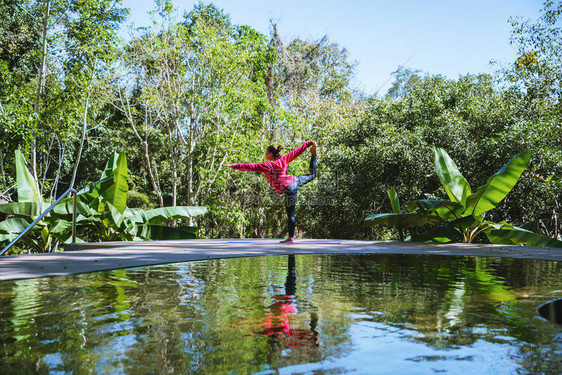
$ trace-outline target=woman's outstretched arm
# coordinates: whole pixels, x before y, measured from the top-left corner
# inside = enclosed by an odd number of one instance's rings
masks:
[[[260,172],[265,172],[269,170],[270,169],[266,162],[261,162],[263,163],[247,164],[242,163],[238,164],[223,164],[223,166],[243,171]]]
[[[304,143],[304,144],[292,151],[281,157],[285,159],[288,164],[300,155],[309,147],[315,143],[312,141],[308,141]]]

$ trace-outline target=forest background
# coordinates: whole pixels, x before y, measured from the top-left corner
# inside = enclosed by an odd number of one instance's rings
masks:
[[[318,180],[301,189],[297,209],[297,237],[376,239],[396,239],[398,233],[388,228],[360,228],[367,214],[393,211],[386,190],[395,189],[403,202],[447,196],[434,172],[433,147],[445,148],[468,181],[478,187],[515,155],[529,148],[532,152],[531,163],[512,192],[489,215],[490,220],[519,224],[550,216],[553,209],[559,212],[562,196],[562,61],[561,24],[562,2],[544,1],[539,20],[513,20],[511,41],[519,50],[519,59],[491,74],[471,74],[452,79],[399,67],[389,90],[384,96],[359,94],[352,85],[355,65],[345,49],[325,36],[315,40],[283,39],[275,23],[267,36],[246,25],[233,24],[229,16],[212,4],[200,3],[177,20],[170,1],[156,0],[154,16],[158,21],[152,27],[136,29],[133,38],[124,44],[117,35],[128,13],[119,0],[41,1],[1,1],[0,7],[0,203],[17,201],[14,150],[21,149],[46,201],[55,199],[70,186],[81,188],[97,180],[114,151],[127,154],[129,174],[128,207],[208,206],[208,213],[197,218],[200,238],[282,237],[287,230],[282,198],[273,191],[261,175],[241,172],[222,167],[223,163],[260,162],[268,144],[283,144],[288,151],[311,139],[319,143]],[[309,158],[303,156],[291,164],[290,174],[306,173]]]

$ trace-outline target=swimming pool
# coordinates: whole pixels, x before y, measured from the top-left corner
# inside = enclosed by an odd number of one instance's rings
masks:
[[[49,278],[0,282],[0,374],[40,373],[201,373],[218,374],[393,373],[412,374],[441,372],[458,373],[562,373],[562,327],[541,318],[535,309],[542,303],[562,296],[561,263],[548,261],[425,255],[312,255],[278,256],[201,261]]]

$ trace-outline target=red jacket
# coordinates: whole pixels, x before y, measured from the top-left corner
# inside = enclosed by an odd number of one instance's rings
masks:
[[[294,180],[294,176],[290,175],[287,175],[287,170],[288,164],[304,152],[307,148],[314,143],[311,141],[307,141],[303,145],[273,161],[266,161],[261,163],[249,164],[235,164],[231,167],[238,170],[264,173],[271,185],[279,195],[286,189],[285,188],[291,184]]]

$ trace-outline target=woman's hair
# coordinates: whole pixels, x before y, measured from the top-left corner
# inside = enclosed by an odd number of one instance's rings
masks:
[[[274,159],[278,159],[281,155],[280,151],[284,148],[284,147],[280,145],[278,146],[271,145],[267,147],[266,152],[268,153],[272,153],[274,158]]]

